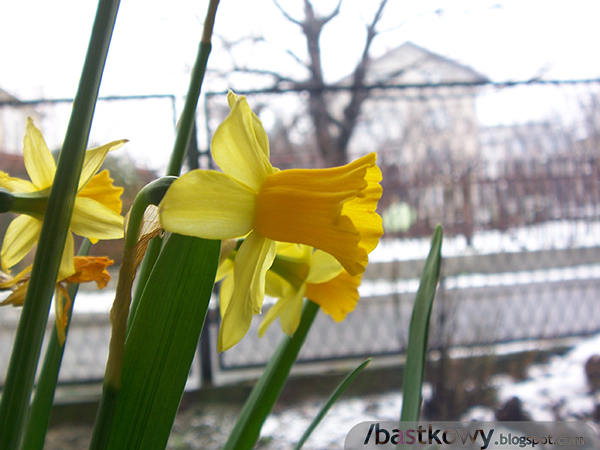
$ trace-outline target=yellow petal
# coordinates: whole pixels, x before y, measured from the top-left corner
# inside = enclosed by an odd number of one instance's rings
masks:
[[[361,235],[361,239],[360,246],[368,255],[377,247],[379,240],[383,234],[382,217],[376,213],[377,204],[382,194],[382,188],[379,184],[382,179],[381,171],[376,165],[368,168],[365,178],[368,183],[367,188],[362,191],[363,196],[358,196],[344,204],[342,210],[342,215],[349,216]]]
[[[220,327],[218,341],[218,352],[228,349],[239,342],[247,332],[250,326],[253,315],[259,313],[263,303],[265,288],[265,273],[271,265],[275,255],[275,243],[254,232],[249,235],[241,246],[236,257],[234,271],[234,288]]]
[[[73,236],[70,231],[67,235],[65,246],[59,269],[58,280],[63,280],[67,278],[75,273],[74,258],[74,243]]]
[[[14,286],[24,281],[26,277],[28,278],[32,268],[32,265],[29,265],[16,276],[12,277],[3,273],[0,273],[0,279],[5,281],[0,282],[0,290],[5,290]]]
[[[268,270],[266,274],[265,285],[265,295],[275,298],[283,298],[292,295],[295,290],[292,285],[288,282],[282,277],[276,274],[272,270]]]
[[[255,194],[251,191],[227,175],[216,171],[195,170],[187,173],[172,183],[161,203],[159,210],[163,229],[181,234],[209,239],[226,239],[240,237],[251,231],[253,223],[255,210]]]
[[[112,184],[114,180],[110,178],[111,177],[107,169],[92,177],[82,190],[76,195],[79,197],[84,197],[93,199],[105,206],[117,214],[121,214],[122,204],[120,197],[124,189],[120,187],[116,187]]]
[[[221,284],[219,292],[219,305],[221,318],[223,318],[231,299],[233,293],[234,287],[234,278],[232,273],[231,276],[226,277]]]
[[[54,158],[48,148],[40,131],[34,126],[31,118],[27,118],[26,129],[26,133],[23,142],[23,151],[24,163],[28,174],[32,182],[38,190],[42,190],[51,186],[53,182],[56,169]]]
[[[231,112],[216,130],[211,143],[211,149],[214,160],[223,171],[236,180],[257,192],[267,176],[275,171],[269,161],[268,138],[259,120],[249,107],[245,97],[239,97],[233,104]]]
[[[332,317],[337,322],[342,321],[349,312],[353,311],[359,299],[358,287],[361,281],[361,275],[355,276],[351,276],[345,270],[335,278],[325,283],[319,284],[313,284],[307,283],[305,295],[309,299],[319,305],[324,312]]]
[[[17,193],[33,192],[37,191],[37,187],[30,182],[26,180],[22,180],[18,178],[11,177],[7,174],[0,171],[0,188],[4,188],[10,192]]]
[[[303,301],[304,288],[298,291],[292,291],[288,296],[280,298],[269,310],[265,315],[259,326],[258,333],[259,337],[263,336],[269,326],[279,317],[282,331],[290,336],[294,334],[299,324],[302,309]]]
[[[300,322],[306,285],[303,285],[302,289],[296,292],[294,296],[290,298],[287,305],[281,312],[279,318],[282,331],[289,336],[293,336],[298,327]]]
[[[123,146],[128,140],[119,140],[108,143],[102,146],[87,150],[86,153],[81,175],[79,181],[78,190],[81,190],[91,179],[98,171],[105,159],[108,152],[115,150]]]
[[[309,264],[311,260],[313,251],[312,247],[300,244],[291,243],[283,242],[277,242],[277,257],[285,259],[299,263],[304,263]]]
[[[0,303],[0,306],[12,305],[15,307],[23,305],[27,290],[29,281],[27,281],[16,288],[12,292],[9,296]]]
[[[22,260],[33,247],[37,241],[41,230],[41,221],[25,215],[20,215],[11,222],[4,237],[0,254],[2,271],[8,272],[10,268]]]
[[[118,239],[123,237],[124,233],[123,224],[124,220],[123,217],[96,201],[85,197],[76,197],[70,228],[75,234],[92,239]]]
[[[341,264],[331,255],[325,252],[317,250],[313,253],[308,274],[305,281],[308,283],[320,284],[329,281],[339,275],[344,270]]]
[[[66,339],[66,328],[68,324],[72,302],[69,297],[68,292],[60,283],[56,285],[54,304],[55,304],[55,321],[57,329],[57,335],[60,345],[63,346]]]
[[[217,282],[232,274],[233,272],[234,265],[234,261],[228,258],[227,258],[223,260],[223,262],[219,265],[215,279],[215,282]]]
[[[108,265],[109,266],[115,262],[107,257],[74,256],[74,261],[75,273],[67,278],[65,279],[70,283],[79,283],[95,281],[99,290],[106,287],[111,278],[111,277],[107,270]]]
[[[375,180],[379,171],[375,165],[376,156],[373,152],[345,166],[329,169],[297,169],[280,171],[267,177],[257,197],[255,229],[264,236],[277,241],[302,243],[324,251],[334,256],[350,274],[355,275],[363,272],[368,262],[368,252],[374,248],[373,244],[383,233],[383,229],[373,225],[382,223],[375,211],[381,192]],[[351,207],[344,209],[347,202],[354,202]],[[369,213],[369,218],[365,218],[359,212]]]

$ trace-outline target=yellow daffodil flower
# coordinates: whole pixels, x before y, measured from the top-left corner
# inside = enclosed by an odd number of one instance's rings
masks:
[[[266,294],[279,299],[266,314],[259,327],[259,336],[263,336],[270,324],[278,317],[283,332],[291,336],[295,333],[300,321],[304,297],[308,298],[319,305],[323,311],[329,315],[337,322],[342,321],[349,312],[353,311],[359,298],[358,289],[362,275],[350,276],[344,268],[331,255],[304,245],[284,244],[278,243],[277,255],[271,268],[267,273],[266,280]]]
[[[40,131],[35,127],[32,120],[28,117],[23,145],[23,156],[26,169],[31,181],[14,178],[0,171],[0,187],[14,194],[15,206],[11,211],[22,214],[11,222],[4,238],[0,254],[2,270],[6,272],[25,257],[38,240],[46,203],[56,170],[56,165]],[[123,218],[120,214],[122,205],[120,198],[123,189],[114,187],[107,171],[96,174],[103,162],[108,152],[121,147],[127,140],[119,140],[87,151],[79,183],[79,187],[70,225],[70,231],[78,235],[89,238],[93,242],[102,239],[117,239],[123,237]],[[73,235],[69,233],[67,239],[59,273],[59,279],[64,279],[76,272],[73,257]]]
[[[337,322],[344,320],[347,314],[354,310],[359,298],[358,287],[361,281],[362,275],[350,276],[336,259],[327,253],[302,245],[277,242],[277,250],[275,260],[266,275],[266,295],[279,299],[275,305],[268,311],[259,327],[259,336],[263,336],[266,330],[275,319],[279,317],[282,330],[289,335],[293,335],[299,324],[304,298],[308,298],[319,305],[324,312],[329,315]],[[220,291],[219,305],[223,317],[232,295],[234,287],[234,267],[235,253],[232,246],[232,242],[224,241],[222,248],[222,257],[217,276],[217,281],[223,280]]]
[[[55,300],[55,311],[57,330],[60,343],[63,344],[65,340],[65,329],[68,323],[70,310],[72,302],[68,295],[68,288],[70,284],[89,282],[95,281],[98,289],[102,289],[106,287],[111,278],[106,268],[115,262],[106,257],[90,257],[76,256],[73,258],[75,271],[72,275],[58,281],[56,285]],[[16,307],[22,306],[24,301],[29,282],[31,269],[31,265],[14,277],[0,272],[0,291],[11,290],[10,295],[0,302],[0,306],[12,305]]]
[[[363,273],[368,262],[368,254],[376,247],[383,232],[380,216],[375,211],[381,195],[381,173],[376,164],[376,154],[372,153],[342,167],[326,169],[294,169],[281,171],[270,164],[268,138],[260,121],[250,108],[245,98],[229,92],[228,97],[231,112],[216,131],[212,140],[212,156],[223,172],[199,170],[191,171],[173,182],[160,205],[160,215],[163,228],[176,233],[210,239],[227,239],[246,236],[235,257],[234,289],[221,323],[218,346],[220,352],[236,344],[248,331],[253,315],[260,312],[265,290],[265,275],[275,256],[275,241],[305,244],[331,254],[351,276]]]

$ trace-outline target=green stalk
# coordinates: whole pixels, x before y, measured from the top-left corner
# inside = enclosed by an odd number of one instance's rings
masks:
[[[37,385],[27,420],[21,450],[43,450],[47,430],[62,360],[66,343],[66,339],[63,345],[60,345],[56,325],[52,332]],[[71,284],[68,290],[68,295],[72,302],[69,316],[71,317],[79,284]],[[82,243],[78,255],[83,256],[88,255],[91,244],[87,237]],[[65,328],[65,338],[67,338],[71,321],[70,317]]]
[[[65,138],[59,158],[55,179],[48,201],[48,207],[42,226],[29,284],[15,339],[0,405],[0,448],[4,450],[18,449],[22,429],[27,413],[53,293],[66,240],[82,168],[96,101],[120,0],[100,0],[84,65]]]
[[[288,377],[291,368],[294,363],[315,318],[319,310],[319,305],[307,299],[304,306],[299,326],[293,337],[285,336],[267,365],[261,377],[253,389],[240,414],[223,450],[249,450],[253,449],[260,435],[260,431],[264,422],[271,411]]]
[[[211,41],[219,0],[210,0],[204,24],[203,31],[192,73],[182,113],[178,124],[176,137],[166,173],[167,176],[179,176],[181,171],[193,129],[197,106],[209,56],[211,51]],[[144,288],[162,247],[163,239],[158,236],[150,242],[144,259],[140,267],[134,292],[131,308],[135,310]]]
[[[179,121],[177,133],[166,175],[171,176],[179,176],[181,171],[192,132],[198,102],[208,59],[211,49],[211,40],[214,23],[219,0],[210,0],[208,9],[204,24],[203,31],[195,63],[192,71],[190,83],[186,97],[183,110]]]

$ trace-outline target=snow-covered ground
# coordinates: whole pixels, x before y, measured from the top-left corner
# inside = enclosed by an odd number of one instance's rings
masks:
[[[497,376],[492,379],[497,390],[499,403],[502,403],[513,397],[517,397],[522,401],[524,410],[536,421],[573,420],[583,420],[596,427],[591,421],[591,415],[599,399],[589,393],[584,367],[586,362],[592,355],[600,354],[600,334],[591,338],[581,340],[572,350],[561,356],[552,357],[548,364],[532,365],[528,371],[528,378],[523,381],[516,381],[506,376]],[[339,448],[347,433],[358,423],[366,421],[391,421],[399,419],[402,397],[400,392],[391,392],[386,394],[340,400],[336,403],[305,445],[305,449],[316,449]],[[262,435],[268,443],[263,449],[287,448],[298,440],[322,405],[323,401],[311,403],[306,403],[296,408],[273,414],[265,424]],[[495,420],[494,412],[488,408],[476,407],[464,414],[460,419]],[[425,397],[428,389],[425,385]]]
[[[522,402],[525,410],[535,421],[570,420],[577,420],[589,418],[600,398],[590,395],[590,389],[588,385],[584,368],[586,363],[591,356],[600,354],[600,334],[591,338],[584,339],[565,355],[553,357],[547,364],[531,366],[528,372],[528,380],[517,382],[505,377],[498,377],[494,380],[498,390],[499,401],[505,401],[512,397],[517,396]]]

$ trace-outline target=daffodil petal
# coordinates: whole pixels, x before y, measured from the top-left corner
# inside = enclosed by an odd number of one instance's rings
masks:
[[[276,246],[274,242],[253,231],[245,240],[241,246],[236,256],[234,271],[234,289],[222,321],[219,332],[218,347],[219,351],[227,350],[240,341],[249,329],[253,315],[259,313],[263,303],[265,288],[265,275],[275,256]]]
[[[16,193],[20,193],[33,192],[37,190],[36,186],[32,183],[28,181],[17,178],[11,177],[7,174],[0,171],[0,188],[4,188],[10,192]]]
[[[41,221],[26,215],[20,215],[11,222],[4,237],[0,254],[2,271],[8,272],[10,268],[22,260],[33,247],[37,241],[41,230]]]
[[[24,278],[29,277],[33,265],[29,265],[18,274],[16,276],[12,277],[6,274],[0,274],[0,279],[6,279],[6,281],[0,283],[0,290],[5,290],[14,286],[18,284],[24,280]]]
[[[161,222],[164,229],[181,234],[209,239],[228,239],[242,236],[250,232],[253,227],[255,211],[255,197],[254,193],[227,175],[216,171],[195,170],[187,173],[172,183],[160,205],[160,212]]]
[[[298,291],[292,291],[287,295],[281,298],[268,310],[259,326],[258,333],[259,337],[262,337],[270,325],[279,317],[281,326],[283,332],[291,336],[294,334],[299,324],[302,309],[304,288]]]
[[[71,232],[69,232],[66,239],[65,246],[59,269],[58,280],[60,281],[65,279],[69,277],[75,273],[74,256],[74,241],[73,236]]]
[[[55,161],[45,142],[41,132],[34,126],[32,118],[27,117],[26,132],[23,142],[23,153],[24,163],[28,174],[32,182],[38,190],[42,190],[51,186],[53,182],[56,169]]]
[[[115,150],[123,146],[128,140],[118,140],[86,151],[85,158],[78,186],[78,190],[82,189],[98,171],[105,159],[108,152]]]
[[[268,328],[279,316],[281,312],[286,306],[286,298],[280,298],[267,312],[261,322],[258,329],[258,336],[262,338]]]
[[[14,289],[10,295],[0,303],[0,306],[5,306],[11,304],[15,307],[23,305],[25,296],[27,291],[29,281],[27,280],[26,282]]]
[[[265,295],[276,298],[281,298],[286,297],[292,294],[294,290],[290,283],[285,280],[285,279],[269,270],[266,274]]]
[[[215,279],[215,282],[217,282],[232,274],[233,273],[234,263],[231,259],[227,258],[219,265]]]
[[[252,125],[254,129],[254,133],[258,141],[260,149],[261,149],[268,160],[270,153],[269,144],[268,140],[268,136],[260,120],[257,115],[253,112],[247,103],[246,99],[243,95],[242,97],[238,96],[231,90],[228,93],[227,98],[230,109],[233,109],[235,104],[239,100],[243,100],[246,104],[241,106],[247,114],[247,109],[249,109],[251,113],[252,121]]]
[[[316,250],[313,254],[308,274],[306,279],[306,283],[320,284],[329,281],[339,275],[343,270],[342,265],[338,262],[336,258],[329,254],[320,250]]]
[[[300,263],[310,263],[311,259],[312,247],[300,244],[290,243],[277,241],[277,256],[282,258],[288,260]]]
[[[230,302],[233,293],[234,287],[234,278],[232,274],[226,278],[222,281],[219,292],[219,304],[220,314],[222,318],[223,318]]]
[[[327,282],[319,284],[315,284],[307,283],[305,295],[309,299],[319,305],[324,312],[332,317],[337,322],[343,321],[347,314],[354,310],[359,299],[358,287],[361,281],[361,275],[350,276],[345,270],[335,278]]]
[[[269,161],[268,139],[260,121],[249,107],[245,97],[239,97],[233,104],[231,112],[216,130],[211,143],[211,149],[214,160],[222,170],[236,180],[257,192],[267,176],[275,172],[275,170]]]
[[[290,298],[287,306],[280,312],[279,318],[282,331],[289,336],[293,336],[299,325],[303,306],[303,299],[305,292],[305,285],[303,285],[302,289],[296,292],[294,296]]]
[[[93,199],[105,206],[117,214],[121,214],[122,204],[120,197],[124,190],[123,188],[114,186],[113,183],[114,180],[110,178],[108,170],[105,170],[92,177],[82,190],[76,195],[79,197],[84,197]]]
[[[117,239],[122,238],[124,234],[123,227],[123,217],[93,199],[84,197],[76,197],[75,204],[71,221],[70,228],[75,234],[92,239]]]

